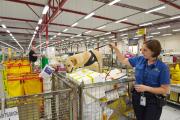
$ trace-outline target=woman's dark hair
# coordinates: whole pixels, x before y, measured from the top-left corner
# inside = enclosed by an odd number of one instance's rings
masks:
[[[145,44],[148,49],[150,49],[153,53],[152,57],[158,57],[160,54],[162,47],[161,49],[161,45],[159,41],[157,40],[149,40],[147,41],[146,41],[142,44]]]

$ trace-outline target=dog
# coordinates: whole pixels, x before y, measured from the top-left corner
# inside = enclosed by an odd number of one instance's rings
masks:
[[[99,51],[95,50],[89,50],[91,51],[87,51],[77,54],[73,55],[67,58],[65,65],[66,66],[66,70],[68,73],[73,71],[75,69],[85,67],[90,69],[91,70],[98,72],[102,72],[102,55]]]

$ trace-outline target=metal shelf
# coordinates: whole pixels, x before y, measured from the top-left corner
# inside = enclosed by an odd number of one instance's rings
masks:
[[[179,107],[180,107],[180,103],[174,101],[168,100],[167,101],[167,102],[178,106]]]
[[[170,91],[171,91],[175,92],[180,93],[180,85],[172,85],[174,84],[170,85]]]

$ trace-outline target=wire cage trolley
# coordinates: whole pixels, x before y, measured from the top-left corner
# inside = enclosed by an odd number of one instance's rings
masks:
[[[130,89],[134,80],[133,78],[128,78],[120,79],[109,81],[96,83],[88,84],[80,83],[80,84],[73,80],[69,78],[67,78],[65,74],[55,74],[53,75],[57,77],[55,78],[59,78],[59,89],[63,88],[64,84],[66,86],[67,84],[71,86],[73,90],[76,95],[76,101],[74,101],[74,106],[72,107],[76,108],[77,115],[78,120],[120,120],[118,119],[126,120],[130,120],[134,119],[134,113],[132,107],[130,91]]]
[[[65,90],[60,90],[46,93],[30,95],[17,97],[2,99],[0,103],[1,104],[0,117],[2,120],[7,117],[10,117],[10,113],[6,113],[7,110],[13,108],[17,109],[16,113],[18,117],[16,120],[72,120],[74,119],[73,112],[72,104],[73,98],[72,89],[63,89]],[[7,119],[10,120],[12,119]]]

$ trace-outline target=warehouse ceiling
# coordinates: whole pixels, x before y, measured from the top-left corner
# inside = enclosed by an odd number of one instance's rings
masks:
[[[0,24],[6,26],[7,28],[0,27],[0,44],[4,46],[10,45],[17,48],[26,50],[30,47],[33,42],[37,47],[40,43],[40,37],[43,43],[47,40],[49,41],[49,45],[58,45],[56,44],[64,45],[68,43],[73,41],[82,43],[87,42],[91,42],[95,43],[99,41],[107,40],[106,37],[109,40],[120,40],[125,37],[136,37],[136,30],[145,26],[147,29],[147,36],[165,36],[167,36],[163,34],[178,34],[180,27],[180,0],[114,0],[49,0],[0,0]],[[43,10],[46,5],[50,7],[47,14],[45,15],[42,14]],[[38,25],[38,21],[42,18],[42,23]],[[40,27],[36,30],[35,30],[37,26]],[[87,18],[89,14],[92,15]],[[43,47],[46,44],[42,44]],[[152,11],[156,9],[153,13]]]

